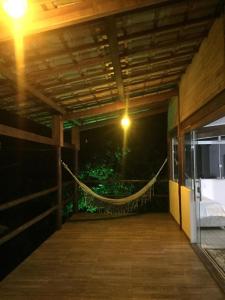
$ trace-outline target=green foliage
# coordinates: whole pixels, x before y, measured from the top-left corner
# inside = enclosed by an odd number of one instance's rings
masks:
[[[88,184],[89,187],[98,194],[100,195],[117,198],[126,196],[132,194],[134,190],[134,186],[129,184],[118,182],[121,177],[119,170],[121,169],[121,163],[123,156],[128,154],[131,151],[127,150],[123,152],[117,147],[115,151],[109,150],[106,153],[105,157],[98,158],[94,157],[93,161],[86,164],[84,168],[80,173],[79,176],[81,180],[89,182],[94,181],[101,181],[100,183]],[[93,206],[87,201],[83,192],[81,190],[81,194],[78,206],[80,211],[86,211],[91,213],[96,212],[97,208]]]
[[[80,174],[80,178],[81,180],[84,179],[91,178],[99,180],[106,180],[114,175],[114,170],[108,166],[104,164],[97,165],[95,164],[88,163],[85,168]]]
[[[73,203],[72,199],[68,201],[63,210],[63,217],[67,218],[68,217],[72,215],[73,211]]]
[[[79,199],[78,207],[79,211],[84,211],[92,213],[95,213],[97,211],[97,207],[94,207],[89,204],[86,200],[84,195],[82,191],[81,193],[81,197]]]

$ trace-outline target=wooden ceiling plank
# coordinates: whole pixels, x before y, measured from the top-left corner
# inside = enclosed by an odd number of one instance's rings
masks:
[[[170,73],[172,72],[172,76],[179,74],[177,75],[179,75],[183,73],[187,66],[187,64],[177,64],[173,65],[169,66],[171,67],[165,66],[165,68],[159,68],[150,70],[148,73],[141,73],[129,76],[129,77],[124,78],[125,86],[126,87],[130,85],[137,84],[131,81],[139,78],[141,79],[143,78],[142,82],[148,82],[151,80],[159,79],[163,79],[166,77],[171,77]],[[51,92],[51,96],[55,97],[57,96],[59,100],[65,93],[65,92],[70,93],[74,93],[76,94],[83,93],[83,96],[85,96],[84,92],[87,91],[86,95],[90,94],[89,93],[87,88],[86,87],[78,89],[77,88],[74,92],[73,86],[62,86],[61,89],[62,89],[61,93],[58,89],[57,93]],[[95,92],[96,97],[99,99],[99,96],[103,93],[108,91],[109,95],[111,90],[113,93],[117,92],[115,88],[108,86],[109,82],[104,88],[102,88],[100,92]],[[102,85],[91,85],[92,90],[93,89],[98,88]],[[71,100],[70,98],[61,101],[64,103],[64,104]],[[113,84],[113,82],[110,83]],[[142,77],[144,76],[145,78]]]
[[[177,63],[168,63],[163,66],[162,66],[155,68],[150,68],[147,70],[143,70],[138,72],[134,72],[128,75],[124,76],[124,81],[128,81],[128,83],[130,79],[132,80],[145,77],[147,79],[154,77],[154,74],[158,74],[160,73],[165,74],[169,74],[172,70],[181,69],[186,69],[186,67],[190,64],[191,60],[186,60],[188,61]],[[150,65],[151,67],[151,64]]]
[[[121,36],[118,40],[119,43],[123,43],[126,41],[130,41],[134,39],[137,39],[145,37],[150,35],[159,34],[166,32],[176,30],[174,31],[179,31],[182,29],[186,29],[184,28],[199,26],[205,23],[209,23],[210,24],[212,23],[214,19],[212,16],[207,16],[209,17],[202,17],[197,19],[191,20],[186,20],[175,24],[167,25],[162,26],[154,28],[148,30],[144,30],[139,32],[132,33],[125,36]]]
[[[44,76],[47,74],[54,74],[56,73],[61,74],[64,72],[74,71],[76,69],[91,68],[89,67],[95,66],[101,64],[109,63],[110,61],[109,57],[98,57],[94,58],[91,58],[78,62],[72,64],[72,63],[64,65],[56,66],[57,67],[52,67],[52,70],[47,69],[43,70],[37,70],[30,72],[27,73],[27,75],[33,77],[38,76],[36,77]],[[68,49],[65,53],[65,55],[69,55],[68,52],[69,52]]]
[[[179,72],[174,73],[171,75],[166,75],[162,76],[162,74],[152,79],[153,80],[144,81],[137,83],[131,83],[126,85],[126,89],[127,89],[132,93],[127,96],[133,98],[131,94],[136,92],[143,88],[143,85],[145,85],[145,89],[148,88],[154,88],[161,87],[164,85],[171,83],[177,83],[177,81],[183,73],[183,71],[179,71]],[[80,96],[79,97],[79,101],[73,97],[63,100],[60,102],[67,106],[70,105],[74,105],[79,103],[88,104],[88,101],[94,100],[92,99],[88,99],[86,98],[90,95],[88,94]],[[98,99],[100,103],[104,98],[108,97],[109,98],[116,97],[116,88],[112,88],[114,89],[110,89],[103,92],[96,92],[95,95]]]
[[[47,11],[40,12],[32,17],[32,22],[30,22],[30,26],[27,26],[25,34],[28,35],[61,28],[75,24],[78,24],[83,22],[90,21],[115,14],[128,12],[128,11],[142,8],[147,7],[159,7],[164,5],[171,4],[172,1],[168,0],[128,0],[124,1],[118,0],[109,1],[101,0],[87,0],[81,2],[77,4],[67,5],[58,9],[54,9]],[[0,42],[5,41],[12,38],[10,31],[5,28],[1,33]]]
[[[151,45],[146,49],[133,49],[132,51],[128,52],[125,54],[121,55],[121,59],[125,59],[125,58],[137,55],[149,54],[151,52],[156,51],[154,52],[160,51],[161,53],[164,51],[174,51],[175,49],[179,49],[184,47],[186,46],[190,46],[190,45],[194,46],[194,43],[197,48],[200,44],[203,38],[204,38],[208,35],[207,34],[206,32],[197,35],[193,37],[189,37],[187,38],[181,39],[178,41],[169,41],[161,46],[156,44],[157,45]]]
[[[177,23],[175,24],[162,26],[151,30],[145,30],[140,32],[129,34],[125,36],[119,37],[118,40],[119,43],[123,43],[130,40],[138,38],[142,38],[146,36],[154,34],[158,34],[169,31],[173,30],[177,30],[178,31],[182,29],[187,27],[196,26],[209,22],[211,23],[214,19],[210,16],[189,21]],[[107,40],[106,40],[96,43],[92,43],[86,44],[79,46],[73,47],[68,49],[67,54],[72,53],[80,52],[105,46],[107,46],[108,45]],[[44,54],[39,56],[33,55],[35,56],[26,57],[26,62],[34,62],[46,60],[58,57],[59,56],[65,55],[65,54],[64,50],[58,50],[54,51],[50,52],[52,53]],[[86,64],[85,61],[84,64]],[[91,59],[90,62],[91,64]]]
[[[195,51],[187,51],[189,52],[183,54],[173,55],[171,57],[171,54],[167,57],[152,59],[147,63],[137,63],[133,64],[130,66],[122,66],[122,71],[129,71],[137,67],[148,67],[148,68],[155,64],[174,62],[178,59],[186,62],[197,52]],[[77,80],[71,79],[73,80],[65,80],[64,83],[54,83],[56,84],[50,83],[49,84],[42,86],[39,82],[40,87],[45,90],[46,89],[57,89],[63,86],[66,88],[70,86],[74,86],[82,82],[82,79]],[[114,82],[112,81],[107,80],[109,81],[104,80],[101,84],[97,84],[92,86],[93,88],[98,87],[102,84],[102,85],[111,84]],[[47,70],[43,71],[41,71],[38,75],[38,77],[41,73],[42,75],[47,73]],[[56,68],[56,72],[61,71],[60,67]],[[93,78],[93,75],[91,77],[87,76],[84,78],[89,79]],[[55,69],[53,69],[52,72],[48,72],[48,74],[54,73]],[[72,68],[71,66],[67,68],[73,70],[74,68],[75,67]],[[80,90],[79,86],[78,89],[76,86],[76,91]],[[29,78],[33,75],[29,73]],[[94,78],[95,79],[98,77],[96,76]],[[64,70],[64,67],[61,69]]]
[[[175,55],[171,55],[169,52],[169,56],[161,58],[150,58],[150,60],[146,63],[135,63],[129,66],[121,66],[123,72],[124,71],[128,71],[133,69],[133,68],[149,66],[156,64],[165,63],[167,63],[171,61],[182,60],[187,60],[192,58],[192,56],[197,52],[193,50],[192,51],[188,51],[185,53],[183,53]],[[51,71],[47,69],[45,70],[37,71],[28,73],[29,78],[32,78],[32,80],[40,80],[40,76],[48,75],[57,73],[61,73],[65,71],[73,71],[76,66],[67,65],[69,66],[56,67]],[[81,77],[80,79],[76,80],[72,79],[73,80],[67,80],[66,79],[64,83],[56,83],[54,84],[50,83],[46,85],[43,86],[44,90],[46,88],[53,88],[65,84],[74,84],[78,83],[82,81]],[[93,63],[93,65],[103,63],[106,61],[104,59],[99,57],[99,61],[95,59],[95,63]],[[89,59],[84,61],[84,65],[85,67],[89,65]],[[94,76],[92,75],[91,77],[87,76],[84,78],[90,79],[94,77],[95,78],[95,80],[98,75],[98,74]],[[81,69],[83,66],[82,62],[79,66]],[[90,66],[92,66],[92,62],[90,62]],[[105,73],[101,73],[100,76],[101,76]],[[41,86],[41,83],[37,83],[40,84]]]
[[[66,114],[63,116],[63,120],[70,120],[82,118],[90,116],[93,116],[106,113],[122,110],[125,108],[125,102],[118,102],[118,101],[112,104],[105,105],[101,107],[83,110],[84,111],[78,111]],[[172,90],[172,91],[164,93],[162,93],[154,95],[144,96],[140,99],[134,99],[129,102],[129,108],[148,106],[154,103],[157,103],[162,102],[172,97],[173,96],[177,95],[177,91],[176,90]]]
[[[67,81],[63,84],[63,83],[55,85],[48,84],[50,85],[41,87],[45,90],[48,89],[48,90],[55,89],[59,90],[63,88],[68,91],[73,88],[76,88],[76,93],[78,93],[86,89],[83,85],[80,87],[76,87],[76,83],[80,82],[82,80],[77,81],[71,80],[71,82]],[[165,69],[168,73],[171,68],[182,67],[183,65],[184,69],[186,67],[188,62],[190,62],[190,59],[186,60],[182,63],[182,62],[177,63],[177,64],[172,63],[170,64],[170,60],[168,59],[157,59],[156,62],[159,63],[164,62],[171,65],[169,67],[169,69],[166,65]],[[148,73],[130,75],[128,78],[128,76],[124,77],[124,81],[125,80],[133,79],[146,74],[146,78],[150,75],[154,76],[154,73],[157,72],[164,71],[164,67],[159,67],[155,69],[150,69]],[[104,81],[99,84],[95,84],[90,87],[95,88],[99,88],[103,85],[104,86],[108,86],[113,84],[113,81]],[[183,55],[180,55],[176,56],[170,58],[174,62],[176,57],[181,58],[186,56]],[[151,65],[155,63],[155,61],[150,61],[148,65],[146,63],[146,66],[151,67]],[[132,70],[132,68],[129,69]]]
[[[53,94],[55,90],[56,91],[59,93],[61,90],[64,94],[64,92],[71,91],[71,89],[76,91],[76,93],[79,93],[88,89],[85,85],[86,84],[82,84],[78,85],[75,81],[75,84],[73,81],[70,83],[63,83],[55,85],[50,85],[47,88],[44,86],[41,88],[47,92],[45,93]],[[102,81],[98,83],[92,84],[90,83],[91,88],[94,89],[99,89],[103,90],[113,86],[114,84],[115,86],[115,82],[111,80],[109,82],[109,80],[107,81]]]
[[[132,71],[132,69],[133,69],[141,67],[151,67],[152,65],[165,63],[169,63],[176,62],[178,59],[179,63],[181,61],[185,61],[192,58],[196,52],[197,51],[192,50],[184,53],[178,54],[168,53],[168,56],[165,57],[165,56],[158,58],[152,58],[150,57],[147,62],[141,62],[131,63],[130,65],[126,65],[122,66],[122,71],[126,72],[127,71]]]
[[[143,88],[143,84],[146,90],[146,88],[156,87],[163,84],[166,84],[170,82],[177,82],[178,78],[183,74],[183,71],[177,71],[179,72],[174,72],[174,73],[170,75],[166,75],[162,76],[162,74],[158,74],[160,75],[156,77],[151,79],[152,80],[143,80],[138,82],[126,84],[125,87],[126,90],[132,91],[132,92],[136,90],[136,89]]]
[[[115,80],[116,82],[120,101],[125,101],[125,93],[123,84],[122,73],[119,56],[119,52],[117,36],[116,25],[115,19],[112,17],[108,17],[105,22],[106,22],[106,29],[109,43],[110,51],[111,58],[114,71]]]
[[[66,113],[66,111],[51,99],[42,94],[41,92],[27,82],[24,82],[24,89],[30,92],[35,98],[36,99],[43,104],[47,105],[50,109],[58,113],[62,114]],[[2,64],[0,64],[0,72],[2,75],[15,83],[17,83],[17,79],[16,74],[12,73],[9,69]]]

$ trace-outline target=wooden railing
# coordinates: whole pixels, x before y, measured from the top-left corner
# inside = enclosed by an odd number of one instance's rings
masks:
[[[8,233],[8,232],[0,238],[0,245],[12,239],[21,233],[25,230],[37,223],[48,216],[59,209],[57,204],[51,207],[37,216],[26,222]],[[55,186],[48,189],[43,190],[29,195],[27,195],[11,201],[9,201],[0,205],[0,212],[4,211],[19,205],[22,204],[30,202],[35,199],[45,196],[58,191],[58,186]],[[65,187],[73,183],[73,181],[69,181],[62,184],[62,187]],[[63,204],[66,204],[66,200],[65,203]]]
[[[0,205],[0,211],[2,211],[18,205],[32,200],[39,197],[44,196],[53,192],[57,191],[57,186],[50,188],[39,192],[16,199]]]
[[[25,230],[37,223],[48,216],[54,212],[58,210],[58,205],[56,204],[32,219],[21,225],[15,229],[1,237],[0,240],[0,245],[10,240],[15,237],[21,233]],[[21,204],[27,203],[32,201],[33,200],[50,194],[58,191],[58,186],[55,186],[48,189],[43,190],[29,195],[24,196],[14,200],[4,203],[0,205],[0,212],[12,208]],[[143,184],[147,182],[147,180],[118,180],[118,182],[128,183],[135,184],[139,183]],[[91,180],[93,181],[86,181],[86,184],[112,183],[114,181],[107,181],[104,182],[96,180]],[[64,188],[70,185],[74,185],[74,181],[73,180],[62,183],[62,188]],[[64,198],[62,202],[62,208],[67,204],[68,200]],[[162,197],[169,196],[166,194],[157,194],[154,196],[158,197]],[[167,181],[166,179],[162,179],[157,182],[160,183],[166,183]]]
[[[49,215],[54,211],[57,209],[57,204],[46,211],[37,216],[29,221],[18,227],[16,229],[2,237],[0,240],[0,245],[1,245],[6,242],[15,237],[22,232],[30,227],[43,219]]]

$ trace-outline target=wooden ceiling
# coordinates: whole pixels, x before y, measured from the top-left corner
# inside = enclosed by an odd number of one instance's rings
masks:
[[[117,118],[124,112],[126,102],[128,101],[130,113],[135,117],[142,117],[167,111],[168,100],[178,92],[177,88],[181,77],[197,52],[202,41],[207,35],[214,20],[220,12],[222,1],[214,0],[188,0],[184,1],[146,0],[111,0],[107,1],[97,0],[66,0],[44,1],[32,0],[30,5],[33,13],[24,41],[24,64],[17,66],[15,57],[14,44],[6,24],[1,17],[0,29],[2,33],[0,40],[0,86],[1,108],[50,127],[53,114],[59,114],[63,115],[65,127],[69,128],[77,124],[83,129],[98,125],[104,125]],[[22,95],[18,96],[18,82],[24,82],[24,90]],[[24,72],[24,80],[16,76]]]

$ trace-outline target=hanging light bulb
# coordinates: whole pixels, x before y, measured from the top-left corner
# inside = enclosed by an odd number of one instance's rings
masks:
[[[14,19],[18,19],[22,18],[25,14],[27,10],[28,6],[28,4],[27,0],[4,0],[3,3],[3,7],[5,11],[10,17]]]
[[[121,121],[121,124],[124,130],[127,130],[129,128],[130,124],[130,120],[128,116],[129,115],[124,115]]]

